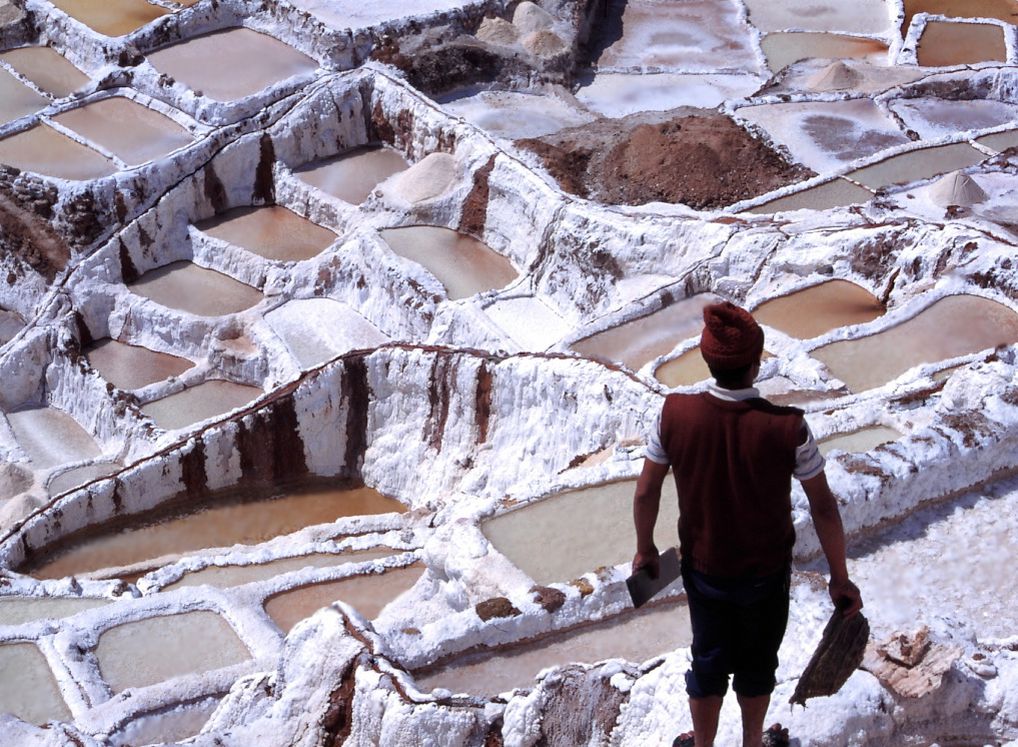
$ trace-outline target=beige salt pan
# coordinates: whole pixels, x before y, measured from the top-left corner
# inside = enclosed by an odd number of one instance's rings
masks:
[[[111,175],[118,170],[114,163],[97,152],[74,141],[46,125],[37,125],[27,130],[0,140],[0,162],[22,170],[70,180],[89,180]]]
[[[109,568],[136,566],[152,559],[172,558],[210,548],[257,544],[311,526],[331,523],[342,517],[380,514],[406,511],[402,504],[368,487],[349,489],[318,489],[247,501],[244,493],[229,492],[190,508],[190,512],[155,523],[96,535],[71,548],[65,550],[32,573],[39,578],[57,578]],[[273,565],[236,568],[234,577],[256,574]],[[215,578],[227,573],[228,568],[202,571],[203,578]],[[315,562],[300,558],[286,561],[315,566]],[[324,560],[335,557],[342,563],[341,556],[325,555]]]
[[[47,469],[58,465],[98,457],[101,452],[94,439],[69,415],[55,408],[39,407],[8,413],[7,417],[20,447],[27,453],[35,469]]]
[[[87,465],[70,469],[63,472],[56,476],[47,483],[47,490],[50,496],[55,496],[79,487],[95,480],[109,476],[123,469],[123,465],[118,462],[101,464]]]
[[[631,510],[636,480],[627,480],[598,485],[553,495],[485,521],[481,530],[496,549],[539,584],[569,581],[603,566],[612,566],[630,561],[635,551],[636,539]],[[673,478],[669,474],[664,483],[654,541],[661,550],[677,544],[678,501]]]
[[[612,658],[621,658],[634,663],[639,663],[690,645],[692,636],[686,605],[673,602],[638,611],[629,611],[609,621],[551,635],[538,641],[501,647],[493,651],[470,655],[456,659],[437,669],[418,674],[416,678],[417,687],[424,692],[439,688],[472,695],[493,696],[516,688],[531,687],[538,673],[546,668],[577,662],[591,663]]]
[[[287,261],[300,261],[316,256],[338,239],[335,233],[302,217],[282,206],[262,207],[241,207],[197,224],[198,229],[211,236],[241,247],[270,260]]]
[[[41,724],[51,720],[70,721],[71,714],[61,695],[56,681],[43,655],[34,644],[28,643],[0,644],[0,671],[8,675],[16,672],[17,676],[0,676],[0,712],[9,713],[31,723]]]
[[[876,189],[893,184],[901,184],[922,180],[943,173],[972,166],[986,158],[981,152],[965,143],[954,143],[900,154],[851,172],[848,176],[868,187]]]
[[[45,108],[49,103],[48,99],[38,94],[4,69],[0,67],[0,124],[12,121]]]
[[[654,375],[659,381],[669,387],[689,386],[712,378],[710,371],[700,352],[700,348],[697,346],[684,352],[672,360],[664,363],[655,370]],[[772,355],[765,350],[762,357],[764,361]]]
[[[182,391],[154,401],[143,406],[142,411],[154,420],[158,426],[167,430],[173,430],[186,427],[244,406],[251,402],[264,393],[262,389],[220,380],[210,380]]]
[[[443,227],[427,226],[413,226],[404,228],[386,229],[380,232],[382,238],[394,252],[421,265],[434,275],[444,286],[450,299],[466,298],[484,291],[502,288],[517,278],[517,273],[508,259],[497,253],[483,243],[471,237]]]
[[[386,147],[369,147],[352,151],[324,161],[307,165],[295,171],[296,176],[305,182],[348,203],[356,205],[361,204],[378,184],[391,176],[408,168],[408,164],[404,157],[394,149]]]
[[[851,282],[839,279],[821,283],[763,303],[752,311],[757,321],[780,330],[791,336],[801,339],[813,338],[837,328],[870,322],[884,314],[885,309],[875,296],[863,288]]]
[[[1018,342],[1018,314],[1002,304],[984,298],[968,295],[956,295],[942,299],[914,317],[885,331],[859,339],[836,342],[814,350],[813,356],[824,362],[833,375],[845,382],[852,391],[859,392],[885,384],[915,366],[973,353],[1000,345]]]
[[[159,616],[116,626],[101,634],[95,651],[102,675],[116,694],[130,688],[146,687],[175,677],[211,671],[243,662],[250,658],[250,653],[227,622],[218,614],[206,610],[180,614]]]
[[[1007,52],[1003,30],[1000,26],[985,24],[940,22],[934,21],[928,23],[925,27],[916,49],[918,64],[922,66],[950,66],[992,61],[1006,62]]]
[[[0,626],[12,626],[43,619],[58,619],[71,616],[85,610],[98,608],[110,604],[111,600],[105,599],[45,597],[0,597]]]
[[[221,588],[227,588],[269,579],[283,574],[308,568],[326,568],[351,563],[358,563],[383,558],[400,552],[386,547],[347,552],[337,554],[315,553],[298,557],[286,558],[266,563],[246,565],[211,566],[201,570],[185,574],[180,580],[166,586],[164,590],[207,584]]]
[[[822,454],[826,455],[836,449],[851,453],[858,453],[867,452],[880,445],[898,440],[902,435],[898,430],[885,426],[871,426],[847,433],[833,435],[818,441],[818,445]]]
[[[258,290],[216,271],[206,269],[183,259],[149,271],[135,282],[128,284],[128,288],[134,293],[148,298],[165,306],[189,312],[201,316],[219,316],[238,312],[249,308],[260,302],[264,296]]]
[[[148,59],[156,69],[169,75],[192,90],[219,101],[229,102],[255,94],[273,84],[300,75],[310,74],[318,67],[317,62],[288,45],[268,35],[238,27],[215,32],[189,39],[150,53]]]
[[[87,76],[54,49],[44,46],[32,46],[10,50],[0,54],[0,60],[6,62],[41,89],[59,98],[65,97],[85,87],[90,81]]]
[[[111,152],[129,165],[137,165],[160,158],[193,142],[193,138],[188,131],[166,116],[122,96],[117,96],[97,101],[56,116],[55,121]]]
[[[653,313],[583,339],[571,345],[572,350],[582,355],[620,363],[633,370],[638,370],[655,358],[673,350],[677,344],[688,338],[699,335],[703,327],[702,309],[706,306],[719,300],[713,294],[699,294],[688,298],[681,299],[660,310]]]
[[[146,348],[127,344],[109,338],[105,338],[88,347],[85,352],[86,357],[92,367],[106,380],[123,390],[135,390],[153,383],[180,375],[195,365],[188,359],[150,350]]]
[[[289,633],[297,623],[338,600],[342,601],[358,610],[361,615],[370,620],[378,616],[387,604],[412,587],[424,571],[424,567],[418,564],[407,567],[389,570],[381,574],[369,574],[305,586],[270,597],[265,604],[265,610],[284,633]]]
[[[155,19],[170,13],[168,9],[139,0],[52,0],[54,5],[72,17],[104,35],[112,37],[124,35],[134,31]]]
[[[887,63],[888,45],[872,39],[825,33],[793,32],[791,33],[770,33],[761,40],[761,47],[768,61],[768,65],[772,72],[776,72],[796,61],[809,58],[841,58],[864,59],[876,64]]]
[[[749,213],[766,214],[803,209],[824,210],[867,202],[874,197],[872,192],[843,178],[838,178],[829,182],[769,201],[750,209]]]

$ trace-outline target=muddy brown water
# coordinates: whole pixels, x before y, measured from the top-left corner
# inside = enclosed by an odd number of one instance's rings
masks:
[[[17,672],[17,676],[0,676],[0,712],[9,713],[30,723],[41,724],[51,720],[70,721],[72,717],[46,660],[40,650],[33,643],[5,643],[0,646],[0,672],[9,673]]]
[[[211,219],[197,223],[196,227],[204,233],[248,250],[267,259],[282,261],[300,261],[316,256],[338,239],[337,235],[330,230],[312,222],[281,206],[235,208]]]
[[[70,180],[89,180],[111,175],[117,171],[117,167],[113,162],[87,146],[77,143],[47,125],[41,124],[22,132],[0,139],[0,162],[22,170]]]
[[[876,189],[894,184],[903,184],[926,179],[938,175],[965,168],[980,162],[987,156],[963,142],[922,149],[900,154],[849,173],[849,177],[872,189]]]
[[[1018,2],[1014,0],[904,0],[904,9],[905,13],[901,31],[904,38],[915,14],[924,13],[961,18],[993,18],[1014,24],[1018,19]]]
[[[73,18],[106,36],[115,37],[130,33],[152,21],[171,12],[167,9],[141,0],[100,0],[52,0],[53,4]]]
[[[867,452],[880,445],[898,440],[903,434],[896,430],[886,426],[878,425],[863,428],[846,433],[835,434],[818,441],[819,449],[824,456],[836,449],[851,453],[858,453]]]
[[[0,125],[41,110],[49,104],[48,100],[34,91],[4,69],[0,67]]]
[[[455,300],[469,297],[484,291],[503,288],[519,276],[509,260],[478,240],[447,228],[434,226],[411,226],[380,231],[381,237],[395,253],[421,265],[439,280],[445,288],[449,299]]]
[[[455,659],[439,667],[419,671],[415,677],[418,688],[425,693],[440,687],[456,693],[491,696],[522,687],[532,687],[537,674],[545,668],[578,662],[591,663],[612,658],[621,658],[634,663],[641,663],[655,657],[690,645],[692,637],[685,603],[669,602],[648,609],[626,612],[608,621],[550,635],[539,640],[500,647],[492,651],[470,654]]]
[[[250,652],[223,617],[211,611],[197,611],[178,614],[162,615],[115,626],[102,633],[95,650],[101,673],[115,694],[130,688],[146,687],[175,677],[206,672],[241,663],[251,658]]]
[[[829,182],[789,195],[777,198],[752,208],[748,212],[759,214],[766,214],[803,209],[824,210],[868,202],[874,196],[872,192],[843,178],[838,178]]]
[[[146,297],[164,306],[192,313],[201,316],[220,316],[245,310],[259,303],[264,298],[261,292],[224,274],[201,267],[187,260],[181,260],[147,271],[139,279],[126,286],[135,294]]]
[[[168,117],[123,96],[117,96],[97,101],[63,113],[53,118],[56,122],[72,130],[117,156],[127,164],[133,166],[158,159],[193,142],[193,138],[187,130]]]
[[[818,284],[765,302],[753,310],[753,315],[759,322],[780,330],[793,337],[800,339],[809,339],[839,328],[873,321],[884,314],[885,308],[874,295],[865,289],[848,281],[837,279]]]
[[[999,345],[1018,343],[1018,314],[1002,304],[973,295],[955,295],[941,299],[912,318],[882,332],[852,340],[839,341],[814,350],[812,355],[823,362],[833,375],[845,382],[852,391],[859,392],[882,385],[896,378],[914,366],[943,360],[976,352]]]
[[[89,346],[85,351],[85,355],[91,366],[107,381],[124,390],[134,390],[159,381],[178,376],[194,366],[193,362],[184,358],[150,350],[144,347],[126,344],[110,338],[103,338]]]
[[[29,46],[0,53],[0,60],[9,64],[21,74],[34,83],[42,90],[59,98],[65,97],[89,84],[90,79],[81,71],[54,49],[44,46]]]
[[[654,376],[662,383],[669,387],[689,386],[713,378],[701,354],[699,345],[684,352],[675,358],[662,364],[655,369]],[[770,353],[764,349],[762,358],[765,360],[771,357]]]
[[[311,73],[319,66],[317,62],[274,37],[245,28],[235,27],[192,38],[166,47],[149,54],[148,59],[156,69],[169,75],[192,90],[212,99],[228,102],[244,98],[291,77]]]
[[[573,351],[588,357],[620,363],[633,370],[638,370],[652,360],[673,350],[677,344],[694,336],[698,337],[703,328],[702,310],[706,306],[719,300],[715,295],[704,293],[681,299],[658,311],[583,339],[570,346]]]
[[[393,175],[407,169],[410,165],[399,152],[392,148],[376,146],[368,146],[324,160],[306,165],[295,171],[296,177],[320,190],[351,204],[360,205],[378,184]]]
[[[136,517],[126,517],[116,526],[98,527],[81,540],[62,542],[55,555],[41,558],[41,564],[30,572],[38,578],[55,578],[86,573],[103,569],[135,566],[157,559],[150,567],[155,567],[166,559],[211,548],[259,544],[277,536],[289,534],[309,526],[331,523],[342,517],[404,512],[405,508],[401,503],[367,487],[314,487],[281,493],[258,488],[228,490],[195,504],[173,505]]]
[[[865,59],[877,63],[887,63],[888,48],[886,44],[872,39],[827,33],[799,32],[766,34],[761,41],[761,47],[767,59],[770,70],[776,72],[799,60],[810,58],[853,59]]]
[[[570,581],[603,566],[611,566],[631,561],[635,550],[636,536],[631,513],[636,480],[622,480],[550,495],[536,502],[484,521],[481,530],[496,549],[539,584]],[[677,544],[678,501],[673,478],[669,474],[664,483],[654,541],[661,550]],[[583,516],[585,521],[577,521],[577,516]]]
[[[183,428],[244,406],[256,399],[264,393],[262,389],[226,381],[210,380],[176,393],[148,403],[141,408],[143,413],[150,417],[161,429],[172,430]]]
[[[380,574],[368,574],[350,577],[340,580],[302,586],[270,597],[265,604],[265,610],[284,634],[289,633],[297,623],[336,601],[340,600],[352,606],[369,621],[376,618],[386,606],[398,596],[412,587],[424,571],[424,566],[419,563],[407,567],[388,570]]]
[[[991,61],[1007,62],[1007,52],[1003,29],[998,26],[986,24],[941,22],[931,20],[925,27],[917,46],[917,60],[919,65],[932,67],[960,65]]]

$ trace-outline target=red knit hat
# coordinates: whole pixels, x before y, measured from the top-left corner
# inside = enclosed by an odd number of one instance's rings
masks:
[[[700,351],[708,366],[715,370],[722,371],[742,368],[756,362],[762,354],[764,341],[764,332],[749,312],[729,302],[708,305],[702,310],[705,326],[701,336]]]

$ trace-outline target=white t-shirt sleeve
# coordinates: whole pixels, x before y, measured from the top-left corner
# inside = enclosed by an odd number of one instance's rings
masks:
[[[647,444],[645,453],[645,457],[651,461],[660,464],[669,464],[670,460],[661,443],[661,413],[660,411],[654,420],[647,438]]]
[[[801,481],[813,478],[823,471],[825,466],[825,460],[819,449],[814,437],[804,420],[804,428],[806,432],[806,439],[796,450],[796,463],[793,472],[794,477]]]

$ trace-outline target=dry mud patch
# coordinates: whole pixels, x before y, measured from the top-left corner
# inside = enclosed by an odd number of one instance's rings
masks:
[[[726,206],[814,176],[812,171],[786,161],[779,153],[724,115],[684,109],[658,114],[640,114],[616,120],[605,119],[540,138],[519,140],[516,144],[537,154],[561,187],[572,194],[609,204],[641,205],[651,202],[681,203],[697,209],[712,209]]]

